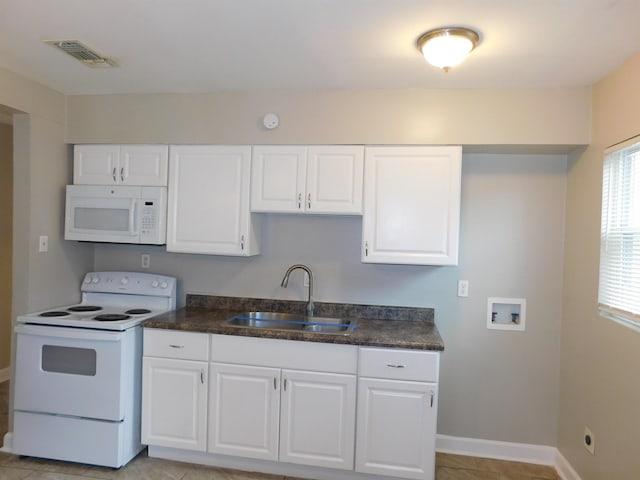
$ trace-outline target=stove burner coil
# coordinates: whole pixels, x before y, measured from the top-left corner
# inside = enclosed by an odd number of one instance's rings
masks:
[[[129,316],[131,315],[119,314],[102,314],[94,317],[93,316],[94,320],[101,321],[117,321],[126,320],[132,317]]]
[[[73,312],[90,312],[102,310],[102,307],[98,306],[90,305],[77,305],[79,306],[75,306],[67,308],[68,311]]]
[[[68,312],[62,311],[48,311],[39,314],[40,317],[59,317],[68,316],[69,314]]]
[[[125,314],[134,315],[139,315],[151,313],[151,310],[143,308],[137,308],[135,309],[131,309],[124,312]]]

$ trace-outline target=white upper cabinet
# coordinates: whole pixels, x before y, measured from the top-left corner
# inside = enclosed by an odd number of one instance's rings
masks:
[[[255,224],[257,220],[249,211],[249,202],[251,151],[251,146],[223,146],[193,145],[191,146],[171,146],[169,176],[167,234],[167,250],[173,252],[247,256],[259,254],[258,240],[259,230]]]
[[[364,146],[257,146],[253,148],[252,165],[252,177],[251,210],[257,212],[313,213],[322,214],[343,214],[358,215],[362,213],[362,200],[364,153]]]
[[[461,147],[456,146],[432,147],[394,146],[367,147],[365,151],[365,171],[364,192],[362,261],[366,263],[380,263],[426,265],[457,265],[458,257],[461,178]]]
[[[74,145],[74,161],[73,180],[74,184],[163,186],[167,186],[168,156],[168,145],[111,145]]]

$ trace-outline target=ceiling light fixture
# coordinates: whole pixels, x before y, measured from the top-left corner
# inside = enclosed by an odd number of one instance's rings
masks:
[[[474,31],[470,29],[461,27],[445,27],[432,30],[425,33],[417,39],[417,46],[429,63],[437,67],[442,68],[446,73],[451,68],[461,63],[466,57],[477,45],[479,41],[479,35]]]

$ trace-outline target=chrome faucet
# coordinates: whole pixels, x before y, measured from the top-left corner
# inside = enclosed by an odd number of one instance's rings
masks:
[[[297,264],[288,268],[285,274],[281,284],[282,288],[287,288],[290,274],[293,270],[298,269],[302,269],[308,274],[309,278],[308,297],[308,301],[306,306],[307,316],[314,316],[313,291],[313,275],[309,267],[305,265],[301,264]]]

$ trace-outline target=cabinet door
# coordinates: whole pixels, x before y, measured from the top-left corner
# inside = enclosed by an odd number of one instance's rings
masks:
[[[261,459],[278,460],[278,423],[280,404],[280,370],[275,368],[256,367],[216,363],[210,363],[210,414],[208,439],[210,452]]]
[[[257,226],[249,211],[250,159],[251,147],[245,146],[171,146],[170,153],[167,234],[167,250],[175,252],[229,255],[255,255],[259,253],[257,236],[258,232]]]
[[[120,161],[117,176],[118,181],[125,185],[160,186],[167,186],[168,158],[168,145],[122,145],[120,149]]]
[[[366,473],[413,479],[432,480],[435,475],[435,444],[437,409],[437,385],[432,383],[413,382],[364,378],[360,378],[358,387],[356,471]]]
[[[456,265],[458,261],[458,248],[461,172],[461,147],[367,147],[365,151],[365,169],[362,260],[367,263],[380,263],[430,265]]]
[[[254,146],[252,155],[251,210],[257,212],[278,212],[301,213],[305,211],[305,188],[307,147],[289,146]]]
[[[200,451],[206,451],[207,386],[206,384],[208,364],[204,362],[147,357],[143,357],[142,414],[141,425],[142,443],[152,445]]]
[[[349,470],[353,470],[354,456],[355,416],[356,396],[356,375],[349,375],[283,370],[282,375],[283,386],[280,431],[280,461]]]
[[[308,149],[307,174],[305,208],[308,213],[343,214],[362,214],[364,155],[364,146],[313,146]]]
[[[120,145],[74,145],[73,184],[79,184],[102,185],[114,185],[118,182],[119,176],[119,165]]]

